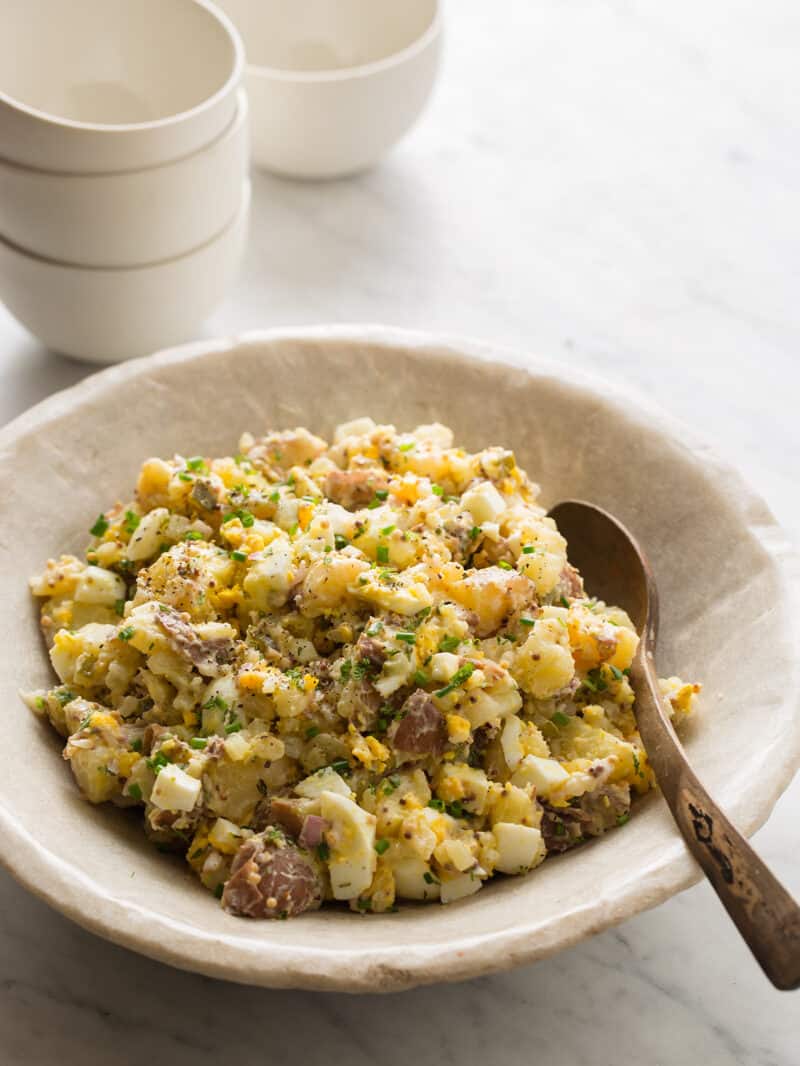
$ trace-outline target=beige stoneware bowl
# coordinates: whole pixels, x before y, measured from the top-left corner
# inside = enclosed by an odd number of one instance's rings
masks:
[[[5,488],[3,534],[0,543],[0,701],[5,713],[4,743],[0,751],[0,859],[25,886],[86,928],[159,960],[210,975],[266,986],[377,991],[483,974],[540,958],[662,901],[700,877],[658,795],[642,803],[626,827],[547,863],[530,876],[489,882],[476,896],[447,907],[414,903],[386,916],[361,916],[344,909],[327,909],[285,922],[251,922],[226,915],[180,862],[148,846],[135,819],[113,808],[91,808],[81,798],[59,753],[59,740],[22,706],[16,690],[49,684],[50,671],[24,578],[54,552],[82,549],[91,520],[103,506],[130,493],[141,458],[155,454],[233,453],[240,430],[303,424],[325,435],[340,421],[363,413],[406,427],[436,419],[447,422],[467,447],[506,443],[542,487],[545,504],[569,496],[587,497],[617,513],[637,534],[651,556],[662,591],[664,618],[659,670],[704,682],[701,710],[685,744],[703,780],[740,827],[749,834],[765,821],[800,758],[798,561],[763,502],[704,446],[645,401],[556,365],[474,344],[370,326],[270,332],[184,347],[107,370],[37,406],[0,432],[0,477]]]

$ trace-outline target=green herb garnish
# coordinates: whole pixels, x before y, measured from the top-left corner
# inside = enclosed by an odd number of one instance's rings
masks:
[[[167,765],[169,761],[162,751],[158,751],[157,754],[147,759],[146,764],[156,775]]]
[[[93,525],[89,530],[90,534],[96,537],[100,537],[109,529],[109,522],[104,514],[100,514]]]
[[[456,671],[447,686],[437,691],[436,696],[441,698],[447,695],[460,686],[471,677],[475,669],[474,663],[466,663]]]

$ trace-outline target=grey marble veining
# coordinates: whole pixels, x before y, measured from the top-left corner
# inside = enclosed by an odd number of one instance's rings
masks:
[[[282,324],[372,321],[479,336],[631,383],[698,428],[760,488],[785,525],[800,535],[797,483],[800,320],[800,212],[797,205],[800,8],[789,0],[657,4],[643,0],[510,0],[503,4],[451,0],[443,81],[421,125],[381,167],[352,181],[303,185],[255,174],[251,243],[238,290],[205,329],[207,335]],[[204,1066],[223,1062],[382,1063],[610,1065],[627,1059],[656,1066],[795,1066],[800,1059],[800,1000],[771,991],[705,884],[550,960],[500,976],[373,999],[247,989],[172,970],[99,940],[66,921],[0,873],[0,1061],[4,1065],[139,1063]],[[46,354],[0,307],[0,423],[91,369]],[[755,842],[789,888],[800,895],[800,781],[793,783]]]

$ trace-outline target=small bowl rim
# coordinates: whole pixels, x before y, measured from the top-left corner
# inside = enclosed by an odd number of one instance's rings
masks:
[[[7,254],[22,260],[28,260],[43,266],[73,273],[97,275],[106,274],[120,275],[125,274],[130,275],[164,267],[190,258],[200,253],[217,242],[232,229],[245,212],[249,209],[252,198],[252,178],[248,175],[242,181],[241,193],[237,209],[220,230],[199,244],[182,253],[143,263],[118,266],[101,266],[55,259],[30,251],[0,235],[0,249]]]
[[[137,175],[168,169],[215,149],[227,139],[233,137],[249,119],[249,97],[244,87],[240,86],[236,92],[236,106],[233,116],[226,126],[212,139],[177,157],[165,159],[149,165],[108,170],[82,170],[56,169],[24,163],[0,154],[0,172],[23,172],[51,178],[56,178],[96,180],[119,177],[135,179]],[[0,233],[0,242],[14,244]]]
[[[226,13],[210,0],[191,0],[194,4],[202,8],[221,25],[233,47],[232,65],[229,75],[221,87],[193,107],[150,121],[135,123],[100,123],[86,122],[57,115],[34,107],[0,89],[0,102],[10,109],[42,124],[67,130],[122,136],[139,132],[159,130],[180,124],[207,110],[211,110],[237,86],[246,68],[244,44],[236,26]]]
[[[408,45],[382,58],[365,63],[339,68],[326,68],[308,71],[295,71],[285,68],[244,62],[246,76],[279,82],[305,84],[337,83],[352,79],[366,78],[405,63],[424,51],[442,34],[443,24],[442,0],[433,0],[433,15],[425,30]]]

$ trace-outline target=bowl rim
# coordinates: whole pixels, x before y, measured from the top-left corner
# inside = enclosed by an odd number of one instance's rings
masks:
[[[34,262],[41,266],[63,272],[86,275],[132,275],[162,268],[187,260],[202,253],[211,246],[224,238],[248,212],[252,197],[252,181],[249,175],[242,180],[240,195],[236,209],[217,232],[199,244],[184,252],[157,260],[129,265],[110,266],[85,264],[51,258],[28,250],[0,235],[0,253],[19,260]]]
[[[324,68],[308,71],[294,71],[290,69],[250,63],[245,60],[245,74],[250,78],[287,83],[306,84],[334,83],[370,77],[407,62],[423,52],[443,34],[443,23],[442,0],[432,0],[433,4],[432,18],[424,31],[409,44],[380,59],[341,68]]]
[[[249,98],[245,88],[241,86],[236,89],[236,100],[235,109],[229,122],[210,140],[183,154],[174,158],[165,159],[147,166],[140,166],[128,169],[102,170],[65,170],[33,165],[0,155],[0,173],[13,173],[32,174],[40,177],[71,181],[85,180],[91,182],[109,179],[135,179],[144,174],[157,174],[170,168],[177,168],[191,160],[209,153],[213,153],[234,137],[240,135],[242,127],[246,125],[249,118]]]
[[[557,922],[538,928],[517,926],[480,937],[469,935],[468,927],[445,948],[402,943],[367,953],[341,948],[310,948],[271,943],[269,953],[247,936],[230,937],[238,949],[235,963],[217,958],[218,937],[194,925],[160,915],[109,894],[80,871],[43,848],[8,808],[0,804],[0,863],[30,891],[81,926],[109,940],[160,961],[206,975],[266,987],[292,987],[359,992],[392,991],[442,981],[455,981],[493,973],[543,958],[652,907],[703,878],[675,828],[674,843],[644,875],[629,879],[612,897],[599,899],[590,907],[567,907]],[[157,368],[180,364],[245,345],[298,341],[347,342],[404,350],[424,349],[428,357],[455,355],[474,362],[508,366],[599,393],[615,404],[636,402],[631,417],[646,425],[656,416],[660,431],[714,469],[715,475],[740,493],[744,508],[755,508],[754,525],[765,549],[785,578],[786,618],[796,638],[800,638],[800,552],[747,481],[699,435],[636,390],[551,361],[525,355],[520,351],[450,334],[356,324],[259,330],[183,345],[107,368],[41,401],[0,429],[0,451],[90,398]],[[763,825],[800,764],[800,714],[795,715],[791,727],[761,753],[771,768],[759,792],[731,814],[747,836]],[[800,710],[800,662],[794,662],[791,690]],[[571,919],[565,935],[564,918]]]
[[[108,135],[122,136],[151,131],[158,131],[187,122],[206,111],[210,111],[238,85],[245,69],[245,52],[241,37],[229,16],[210,0],[191,0],[222,27],[232,48],[229,74],[221,86],[193,107],[150,121],[134,123],[96,123],[67,118],[32,106],[0,89],[0,103],[10,110],[47,127]]]

